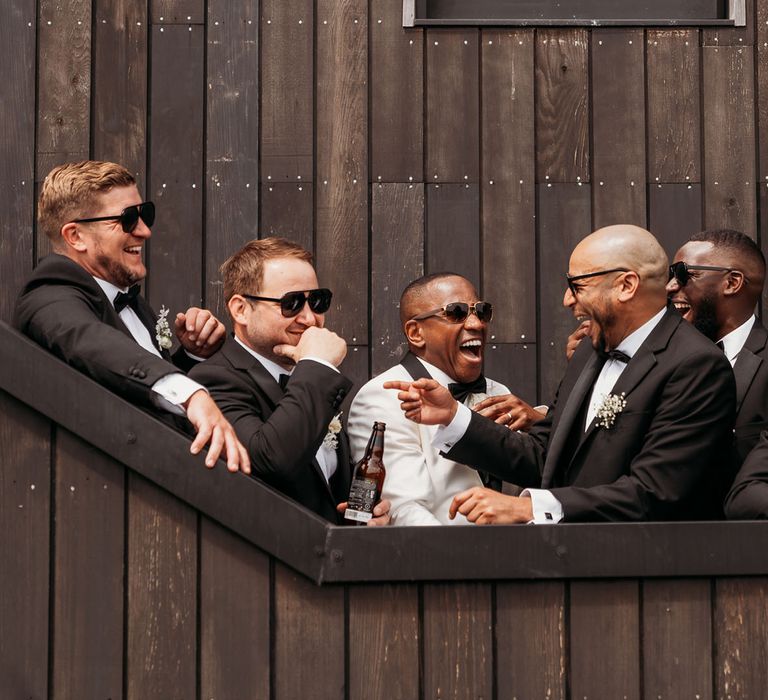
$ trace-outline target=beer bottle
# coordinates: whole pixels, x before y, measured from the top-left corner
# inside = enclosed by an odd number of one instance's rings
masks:
[[[374,422],[372,431],[364,455],[354,468],[348,500],[348,506],[343,517],[347,519],[365,523],[373,517],[373,508],[380,498],[386,473],[383,461],[385,422]]]

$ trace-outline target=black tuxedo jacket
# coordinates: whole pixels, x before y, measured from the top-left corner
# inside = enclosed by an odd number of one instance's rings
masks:
[[[581,343],[570,363],[547,417],[526,433],[515,432],[473,413],[467,433],[448,453],[449,458],[469,464],[480,457],[485,466],[492,463],[497,476],[523,486],[549,489],[562,504],[565,521],[689,519],[718,516],[726,486],[736,399],[735,381],[730,366],[723,353],[670,308],[628,364],[611,393],[625,394],[626,406],[609,429],[593,423],[584,432],[584,408],[603,364],[589,343]]]
[[[316,454],[326,434],[330,422],[340,409],[340,405],[352,385],[351,381],[325,365],[307,359],[298,363],[284,392],[262,364],[235,341],[230,339],[218,353],[192,370],[190,376],[208,388],[212,397],[235,429],[240,440],[248,449],[253,474],[331,522],[343,522],[335,510],[337,503],[347,499],[350,482],[350,453],[347,435],[343,430],[339,435],[337,454],[338,466],[330,484],[325,479],[316,458]]]
[[[760,433],[768,427],[768,332],[757,319],[741,351],[733,368],[737,390],[737,412],[734,433],[737,468],[742,464],[748,454],[757,443]]]
[[[22,288],[16,303],[13,323],[16,328],[73,366],[115,392],[134,402],[150,404],[151,387],[157,380],[170,373],[189,370],[196,363],[180,348],[173,357],[165,350],[162,358],[148,352],[137,343],[100,287],[86,270],[65,256],[52,254],[41,261]],[[139,318],[148,329],[154,344],[156,316],[144,299],[139,297]]]

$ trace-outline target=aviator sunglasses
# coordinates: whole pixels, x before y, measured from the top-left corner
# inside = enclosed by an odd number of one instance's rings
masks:
[[[463,323],[468,317],[470,313],[474,313],[481,322],[491,322],[493,315],[493,307],[490,302],[478,301],[471,305],[464,302],[451,302],[442,307],[415,316],[410,320],[422,320],[434,316],[441,316],[452,323]]]
[[[122,229],[125,233],[132,233],[136,228],[140,218],[147,227],[151,227],[155,220],[155,206],[153,202],[149,201],[127,207],[118,215],[77,219],[73,223],[85,223],[116,220],[120,222]]]
[[[307,302],[311,311],[318,314],[322,314],[328,311],[330,307],[332,298],[332,293],[330,289],[324,288],[300,291],[291,291],[278,298],[259,296],[247,294],[240,294],[244,298],[255,301],[266,301],[279,303],[282,315],[287,318],[294,317],[300,313]]]
[[[676,279],[680,287],[685,287],[691,278],[689,270],[716,271],[725,272],[729,273],[738,271],[732,268],[716,266],[696,265],[690,265],[683,261],[680,261],[669,265],[669,280]]]

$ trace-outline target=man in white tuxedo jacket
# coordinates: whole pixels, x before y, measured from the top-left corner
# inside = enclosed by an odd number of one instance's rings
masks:
[[[417,424],[405,418],[395,393],[384,389],[383,382],[391,380],[411,381],[423,377],[432,378],[449,388],[457,399],[487,416],[514,429],[525,428],[544,416],[508,392],[507,386],[482,376],[483,355],[488,325],[492,316],[492,304],[479,300],[473,284],[461,276],[451,273],[438,273],[419,278],[404,290],[400,303],[400,315],[409,350],[402,362],[369,381],[357,394],[350,409],[348,429],[353,457],[357,461],[363,454],[374,421],[385,421],[386,427],[384,460],[387,472],[382,496],[391,501],[392,525],[411,525],[468,524],[465,518],[448,519],[448,509],[455,494],[474,486],[491,485],[499,489],[500,481],[493,482],[474,469],[442,457],[432,444],[436,427]]]

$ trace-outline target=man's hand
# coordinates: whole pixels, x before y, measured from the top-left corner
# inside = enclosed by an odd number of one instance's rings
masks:
[[[238,440],[234,430],[209,395],[204,390],[197,390],[189,399],[185,405],[187,417],[194,427],[197,433],[190,450],[192,454],[198,454],[203,447],[210,442],[205,464],[209,468],[214,467],[223,449],[226,456],[228,470],[232,472],[241,471],[250,475],[250,462],[246,448]]]
[[[577,328],[567,339],[566,352],[567,359],[570,360],[582,339],[588,335],[591,325],[591,320],[584,320]]]
[[[468,521],[478,524],[495,524],[528,523],[533,519],[532,500],[527,497],[521,497],[509,496],[484,487],[474,487],[456,495],[453,500],[449,509],[449,518],[454,519],[458,513],[464,515]]]
[[[458,408],[458,404],[451,394],[449,390],[433,379],[422,378],[414,382],[394,381],[388,381],[383,384],[383,388],[397,390],[401,408],[404,412],[406,417],[414,422],[429,425],[448,425],[453,419]]]
[[[207,358],[211,356],[220,349],[225,339],[226,330],[224,326],[210,311],[191,306],[185,313],[177,313],[175,320],[175,333],[183,348],[188,352],[198,357]]]
[[[390,515],[391,503],[388,499],[382,499],[375,504],[373,511],[373,517],[365,524],[370,527],[385,526],[390,524],[391,519]],[[348,502],[342,502],[336,506],[336,511],[343,515],[348,506]]]
[[[282,344],[274,347],[272,352],[290,359],[295,363],[306,357],[312,357],[324,360],[337,367],[341,364],[347,353],[347,346],[344,339],[328,329],[311,326],[303,332],[297,345]]]
[[[546,414],[540,412],[513,394],[490,396],[472,407],[474,411],[500,424],[507,425],[510,429],[526,431],[535,423],[543,419]]]

